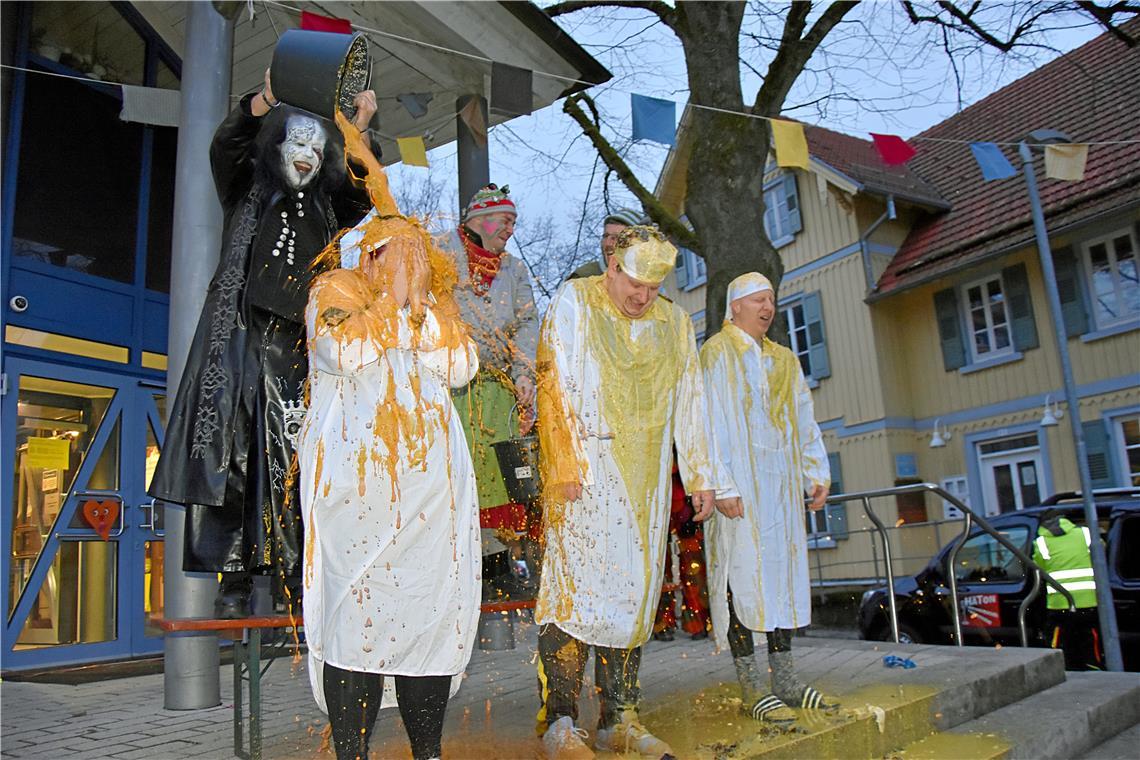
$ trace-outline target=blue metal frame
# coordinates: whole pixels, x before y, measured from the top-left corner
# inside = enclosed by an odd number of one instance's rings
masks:
[[[155,127],[143,126],[134,253],[134,278],[132,283],[121,283],[32,261],[13,262],[12,253],[20,150],[28,73],[22,70],[31,64],[49,71],[81,77],[80,73],[34,54],[29,50],[32,15],[31,3],[20,3],[17,13],[18,32],[13,62],[18,68],[14,71],[9,108],[9,131],[4,148],[0,238],[0,336],[11,317],[7,305],[12,293],[13,269],[45,276],[72,284],[111,292],[130,298],[132,305],[131,328],[117,341],[108,341],[105,335],[75,335],[81,338],[118,343],[129,347],[130,371],[161,379],[166,373],[141,366],[143,350],[165,353],[165,347],[143,345],[148,308],[169,306],[169,295],[146,289],[146,261]],[[152,29],[130,2],[110,2],[145,43],[144,84],[152,86],[156,83],[159,63],[166,65],[175,76],[181,77],[181,61],[170,46]],[[83,357],[67,356],[65,362],[79,365],[124,370],[124,365]],[[0,350],[0,361],[7,352],[47,359],[56,355],[45,351],[8,346]],[[21,326],[58,333],[59,329],[29,315],[13,320]],[[119,88],[93,80],[84,83],[117,98],[122,97]]]
[[[163,440],[162,423],[152,396],[158,388],[140,386],[138,378],[81,368],[65,368],[57,364],[13,358],[9,368],[12,387],[3,400],[4,419],[16,420],[19,378],[23,376],[44,377],[114,389],[115,393],[57,516],[55,526],[68,525],[79,505],[78,493],[83,491],[115,425],[119,421],[119,493],[123,500],[122,535],[114,539],[118,544],[116,580],[116,638],[108,642],[48,646],[16,652],[14,648],[62,542],[78,538],[74,530],[51,529],[13,613],[3,617],[3,668],[39,667],[137,655],[161,650],[161,639],[145,637],[143,554],[145,541],[158,539],[152,532],[140,528],[139,505],[145,500],[144,459],[147,425],[152,426],[160,446]],[[7,425],[0,441],[0,462],[15,462],[16,425]],[[0,483],[0,505],[10,511],[14,496],[12,478],[1,478]],[[12,536],[10,526],[0,532],[0,553],[10,558]],[[6,613],[10,604],[7,577],[0,589],[0,608]]]
[[[0,585],[2,664],[5,669],[58,665],[127,656],[161,649],[161,639],[145,637],[143,550],[145,542],[159,537],[141,528],[138,505],[144,497],[144,455],[148,425],[153,429],[160,446],[163,440],[163,424],[152,397],[165,379],[165,372],[141,366],[143,350],[161,352],[165,348],[145,344],[148,310],[169,305],[169,295],[146,289],[146,265],[155,127],[143,126],[136,224],[134,282],[122,283],[33,261],[22,261],[13,266],[12,249],[28,73],[22,70],[32,65],[55,73],[80,74],[31,53],[32,3],[20,3],[16,15],[17,31],[9,102],[1,105],[9,110],[9,128],[3,148],[0,236],[0,366],[9,378],[9,392],[0,399],[4,420],[16,420],[19,376],[26,374],[114,388],[116,392],[66,500],[55,524],[69,523],[79,503],[75,492],[86,482],[118,418],[120,422],[120,492],[124,498],[123,533],[118,539],[116,619],[116,640],[14,651],[14,647],[63,540],[75,540],[55,529],[49,535],[12,616],[8,615],[12,540],[10,519],[0,531],[0,553],[5,577]],[[1,343],[9,317],[13,269],[129,299],[133,306],[130,325],[114,336],[98,329],[74,336],[128,347],[128,364]],[[144,84],[155,85],[160,62],[181,78],[182,61],[129,2],[110,2],[145,42]],[[0,467],[9,468],[15,463],[16,425],[6,425],[0,437]],[[10,516],[14,497],[12,477],[0,477],[0,511]],[[59,333],[59,327],[31,317],[14,320],[23,327]],[[93,80],[87,85],[120,98],[119,89]]]

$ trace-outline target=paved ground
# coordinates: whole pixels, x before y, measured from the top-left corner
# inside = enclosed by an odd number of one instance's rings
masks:
[[[69,686],[5,682],[0,687],[0,753],[5,758],[232,758],[232,672],[227,665],[221,672],[222,705],[211,709],[185,712],[164,710],[162,674]],[[519,624],[516,650],[474,653],[463,687],[449,705],[443,754],[449,758],[532,758],[540,747],[532,729],[537,705],[535,669],[536,631],[533,625]],[[719,685],[735,681],[729,654],[714,655],[712,643],[680,635],[672,642],[648,642],[641,671],[644,721],[669,740],[693,734],[693,723],[714,719],[726,721],[724,730],[738,733],[744,729],[731,705],[733,689]],[[292,661],[287,657],[277,660],[263,680],[264,755],[268,758],[314,758],[319,751],[325,720],[313,703],[303,657]],[[826,686],[844,692],[883,677],[882,651],[868,643],[841,639],[799,638],[796,644],[801,671]],[[373,758],[410,758],[397,711],[383,710],[377,722]],[[924,668],[951,664],[953,651],[935,647],[906,647],[904,652]],[[592,731],[597,720],[597,705],[588,675],[580,724]]]

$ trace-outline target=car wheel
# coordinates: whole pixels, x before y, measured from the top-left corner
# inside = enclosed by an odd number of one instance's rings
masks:
[[[911,627],[903,623],[899,623],[898,628],[900,644],[919,644],[923,643],[921,636]],[[892,634],[889,622],[879,630],[879,634],[876,640],[885,641],[892,641]]]

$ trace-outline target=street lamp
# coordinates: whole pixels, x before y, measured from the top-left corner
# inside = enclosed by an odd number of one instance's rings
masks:
[[[1080,421],[1078,398],[1068,347],[1068,338],[1065,328],[1053,261],[1035,176],[1033,161],[1033,151],[1043,152],[1046,145],[1071,143],[1070,137],[1056,130],[1043,129],[1031,132],[1019,146],[1031,207],[1035,235],[1063,377],[1064,395],[1070,413],[1069,418],[1076,453],[1079,479],[1086,524],[1094,537],[1089,548],[1094,574],[1099,621],[1108,671],[1123,671],[1117,624],[1103,544],[1099,539],[1098,522],[1087,459],[1087,450]]]

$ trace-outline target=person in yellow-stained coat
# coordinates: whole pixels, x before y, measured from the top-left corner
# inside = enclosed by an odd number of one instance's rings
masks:
[[[823,508],[830,488],[830,469],[819,428],[814,418],[811,395],[796,354],[766,336],[777,313],[774,289],[766,277],[752,271],[733,280],[728,289],[724,327],[703,345],[700,353],[717,451],[737,491],[717,496],[717,514],[705,530],[710,579],[709,598],[718,648],[730,648],[740,682],[745,708],[754,719],[788,723],[797,717],[787,706],[812,709],[833,707],[832,700],[800,681],[793,670],[791,632],[810,623],[811,597],[805,522],[805,496],[812,511]],[[769,667],[759,668],[754,660],[752,631],[767,633]]]
[[[477,490],[472,459],[450,390],[468,383],[478,369],[478,351],[452,297],[455,268],[417,220],[400,216],[387,193],[380,166],[369,163],[369,190],[376,208],[359,225],[340,237],[340,267],[315,279],[306,310],[311,398],[299,444],[301,511],[305,521],[303,604],[313,693],[318,705],[328,713],[338,760],[367,759],[369,738],[379,707],[390,705],[393,690],[415,759],[439,758],[445,707],[471,657],[479,612],[478,566],[480,555]]]
[[[708,428],[705,398],[691,320],[681,309],[657,295],[659,286],[674,265],[677,251],[655,227],[633,226],[623,231],[604,275],[570,280],[557,293],[543,322],[538,351],[538,406],[546,521],[546,550],[535,617],[540,626],[539,647],[543,708],[539,715],[547,756],[579,758],[593,756],[576,724],[578,696],[590,645],[596,650],[595,680],[600,693],[601,713],[595,744],[596,749],[661,756],[670,752],[668,745],[648,732],[638,721],[640,648],[651,636],[661,586],[669,523],[672,449],[675,442],[681,475],[701,521],[711,513],[718,476]]]

